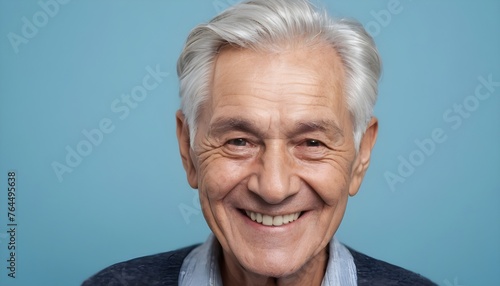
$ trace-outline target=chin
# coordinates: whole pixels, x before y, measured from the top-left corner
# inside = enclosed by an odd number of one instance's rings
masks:
[[[247,268],[247,270],[258,275],[266,277],[280,278],[290,276],[297,272],[298,270],[297,268],[293,268],[287,267],[283,265],[269,266],[271,267],[261,266],[260,265],[255,268]]]
[[[292,275],[301,269],[305,262],[301,264],[295,255],[286,255],[279,257],[274,257],[270,255],[265,255],[265,257],[256,257],[251,261],[246,262],[241,264],[246,270],[251,272],[262,276],[279,278],[280,277],[286,277]]]

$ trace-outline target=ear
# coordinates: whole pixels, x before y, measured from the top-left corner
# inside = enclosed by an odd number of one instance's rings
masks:
[[[176,113],[176,131],[180,154],[183,166],[184,167],[189,185],[194,189],[198,189],[197,175],[197,171],[194,163],[191,156],[190,136],[189,131],[189,127],[186,120],[184,115],[180,109]]]
[[[371,152],[375,144],[377,138],[378,130],[378,119],[373,116],[361,140],[358,152],[353,165],[351,173],[351,181],[349,187],[349,195],[352,196],[356,195],[359,189],[365,174],[369,166],[371,156]]]

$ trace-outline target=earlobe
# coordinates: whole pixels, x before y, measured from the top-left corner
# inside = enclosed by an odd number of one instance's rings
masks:
[[[197,173],[195,165],[190,154],[191,150],[190,141],[189,127],[186,120],[184,115],[180,109],[176,113],[176,131],[181,159],[184,168],[187,176],[188,183],[192,188],[197,189],[198,185],[197,178]]]
[[[361,140],[357,156],[353,165],[351,177],[351,182],[349,188],[349,195],[352,196],[356,195],[359,189],[365,174],[370,164],[371,152],[375,144],[377,138],[378,132],[378,119],[373,116]]]

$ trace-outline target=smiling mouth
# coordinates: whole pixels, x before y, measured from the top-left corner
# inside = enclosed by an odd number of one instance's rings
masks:
[[[290,223],[296,221],[299,217],[301,213],[302,212],[298,212],[290,214],[274,216],[267,215],[259,213],[249,211],[245,211],[246,215],[253,221],[266,226],[279,226]]]

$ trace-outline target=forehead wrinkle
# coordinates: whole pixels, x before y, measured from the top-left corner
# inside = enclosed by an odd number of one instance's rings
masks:
[[[218,71],[217,76],[221,78],[228,77],[234,77],[234,75],[245,75],[239,78],[238,80],[244,83],[248,82],[252,84],[259,83],[278,85],[285,85],[297,83],[306,85],[311,84],[316,85],[318,80],[323,81],[324,74],[319,74],[315,71],[312,72],[299,66],[286,66],[280,67],[274,64],[272,59],[270,62],[263,65],[261,64],[259,69],[254,70],[250,72],[247,70],[239,68],[238,63],[242,61],[240,60],[225,68],[218,65]],[[272,79],[276,78],[283,79],[291,79],[287,82],[282,82],[278,83]],[[282,69],[286,68],[286,70]]]
[[[328,82],[324,84],[324,80],[320,75],[313,73],[303,71],[299,69],[294,72],[293,71],[276,73],[272,71],[264,77],[262,74],[254,75],[251,79],[241,80],[241,82],[253,87],[252,90],[256,91],[257,95],[261,90],[265,93],[271,93],[279,95],[285,95],[302,94],[315,97],[321,96],[323,87],[331,85]]]
[[[235,96],[249,97],[274,103],[281,104],[281,100],[286,100],[291,98],[295,100],[287,104],[297,105],[304,104],[312,106],[323,106],[331,104],[335,101],[334,96],[317,84],[312,83],[310,84],[297,83],[290,84],[270,85],[266,83],[262,83],[247,81],[249,85],[249,90],[247,91],[238,84],[233,82],[221,87],[218,93],[219,97],[219,106],[230,106],[240,104],[232,101],[232,97]],[[310,101],[310,99],[320,99],[321,102]],[[293,88],[294,84],[297,88]],[[303,87],[307,85],[307,89]],[[238,101],[242,99],[239,97]]]

